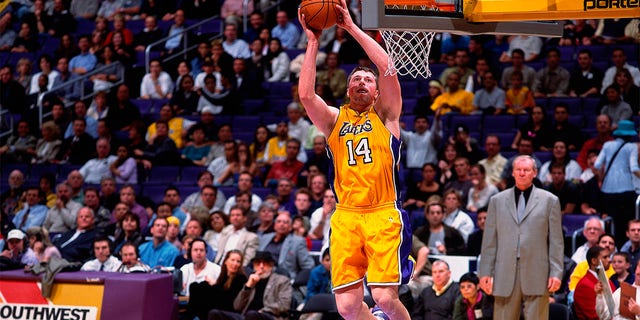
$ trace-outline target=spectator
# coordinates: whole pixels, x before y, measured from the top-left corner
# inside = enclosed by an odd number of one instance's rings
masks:
[[[125,42],[124,32],[120,31],[114,31],[112,37],[111,42],[108,46],[112,47],[114,54],[114,60],[121,62],[123,66],[129,67],[136,61],[136,57],[133,48]]]
[[[13,222],[16,228],[26,232],[30,227],[41,227],[45,220],[49,209],[44,205],[41,204],[42,199],[40,190],[36,187],[29,187],[24,193],[26,200],[22,209],[16,212]]]
[[[322,207],[318,208],[311,214],[310,221],[309,238],[316,240],[322,240],[323,246],[328,243],[329,238],[330,222],[332,214],[335,212],[336,204],[335,195],[331,189],[325,189],[323,197],[323,202]]]
[[[628,240],[624,244],[619,251],[628,253],[630,255],[632,267],[638,265],[638,261],[640,261],[640,220],[635,219],[627,221],[627,225],[626,236]]]
[[[255,10],[257,11],[250,12],[248,24],[246,30],[244,30],[244,34],[243,39],[248,43],[252,43],[258,38],[260,31],[266,27],[263,14],[261,11]]]
[[[196,207],[203,207],[204,205],[202,199],[202,191],[205,186],[212,186],[213,184],[213,176],[208,170],[203,170],[198,174],[197,181],[197,185],[199,186],[200,190],[189,195],[182,204],[181,207],[184,212],[190,212],[190,210]],[[213,186],[213,195],[206,196],[208,198],[213,197],[213,207],[219,209],[223,208],[226,202],[226,198],[222,192]]]
[[[137,165],[135,160],[130,154],[129,149],[125,146],[119,146],[117,150],[117,158],[110,163],[109,170],[115,179],[116,183],[125,184],[137,184]]]
[[[477,320],[484,319],[493,319],[493,308],[494,300],[493,296],[488,295],[479,288],[479,280],[476,274],[471,272],[462,275],[459,282],[460,292],[460,296],[456,299],[453,314],[453,319],[473,319]],[[473,317],[469,316],[473,313]]]
[[[187,130],[194,124],[194,122],[181,117],[177,117],[174,109],[168,104],[164,104],[160,109],[160,119],[156,122],[151,124],[147,129],[146,140],[151,145],[157,137],[157,124],[160,122],[167,122],[169,133],[168,131],[169,138],[175,142],[177,148],[182,148],[184,145],[184,138],[187,134]]]
[[[28,94],[33,94],[38,93],[39,88],[38,81],[39,77],[42,75],[46,75],[48,80],[47,85],[47,90],[51,89],[56,79],[59,75],[59,72],[55,70],[52,70],[51,66],[52,62],[52,58],[46,54],[42,54],[38,60],[39,64],[40,72],[33,74],[30,86],[31,90]]]
[[[220,237],[224,228],[229,224],[229,220],[228,215],[221,211],[215,211],[210,214],[207,220],[210,221],[206,224],[210,227],[204,234],[203,238],[207,243],[209,247],[213,248],[217,251]]]
[[[225,40],[222,44],[225,52],[229,54],[234,58],[239,58],[246,59],[250,57],[249,46],[247,42],[242,39],[238,38],[237,24],[232,24],[226,23],[224,29],[224,34]]]
[[[466,245],[468,236],[474,229],[474,224],[468,214],[461,209],[463,204],[463,202],[459,192],[452,189],[449,189],[444,192],[444,213],[445,215],[443,221],[444,224],[458,230],[464,239]]]
[[[328,85],[331,89],[332,94],[335,99],[343,99],[346,93],[347,74],[340,66],[341,63],[339,55],[333,52],[328,54],[324,62],[324,66],[326,69],[318,72],[317,77],[317,84]]]
[[[54,0],[53,10],[51,15],[48,16],[49,21],[47,28],[47,33],[51,36],[58,37],[61,35],[74,33],[76,30],[76,21],[69,11],[67,10],[66,5],[62,0]]]
[[[273,38],[277,38],[281,41],[283,49],[291,49],[295,48],[300,36],[300,32],[294,24],[290,22],[286,11],[278,11],[276,15],[276,21],[277,25],[271,29],[271,34]]]
[[[289,278],[278,274],[274,272],[274,267],[276,262],[270,252],[258,252],[251,262],[253,266],[253,273],[249,275],[248,281],[244,285],[245,289],[240,291],[236,297],[233,304],[235,311],[241,313],[246,318],[257,318],[266,316],[275,319],[284,319],[291,305],[292,289]],[[214,309],[209,312],[209,319],[234,319],[238,317],[238,313]]]
[[[139,246],[140,257],[141,261],[153,267],[168,267],[173,265],[174,261],[179,254],[179,250],[165,239],[168,226],[167,220],[163,218],[157,218],[153,223],[151,230],[152,240],[144,243]]]
[[[619,87],[615,85],[611,85],[605,89],[605,95],[606,101],[599,113],[608,115],[611,120],[611,127],[613,130],[617,129],[619,120],[630,120],[633,114],[633,110],[629,104],[622,100],[621,95],[621,91]]]
[[[265,182],[265,186],[273,185],[272,184],[279,179],[284,178],[291,180],[294,184],[298,182],[298,177],[304,165],[301,161],[297,160],[297,156],[300,152],[301,146],[300,141],[294,138],[289,138],[286,143],[286,158],[281,161],[275,161],[268,173]]]
[[[85,163],[79,170],[81,175],[83,176],[86,183],[95,184],[99,184],[102,178],[110,175],[109,168],[118,158],[116,156],[110,155],[110,147],[109,143],[106,139],[100,138],[96,144],[97,158],[92,159]]]
[[[494,195],[498,193],[498,189],[492,184],[488,184],[486,180],[486,172],[484,166],[480,164],[476,164],[471,167],[470,172],[470,176],[473,187],[469,191],[468,199],[466,209],[472,212],[477,212],[479,208],[487,206],[490,198]]]
[[[8,52],[12,50],[15,41],[17,36],[15,31],[11,28],[12,22],[12,14],[9,12],[5,12],[0,18],[0,51],[4,51]]]
[[[92,245],[96,235],[94,228],[94,214],[93,210],[87,207],[82,207],[77,213],[77,218],[74,219],[74,228],[64,232],[61,236],[54,238],[53,243],[60,251],[62,258],[72,262],[82,262],[90,258]],[[45,222],[45,228],[47,223]]]
[[[329,249],[322,250],[320,264],[316,266],[311,270],[309,278],[307,282],[307,293],[305,297],[305,302],[309,302],[312,297],[318,294],[324,294],[331,293],[331,281],[330,277],[331,265],[331,259]]]
[[[413,113],[417,116],[424,116],[429,115],[434,113],[431,107],[437,97],[443,93],[443,87],[441,83],[437,80],[431,80],[428,84],[427,94],[419,97],[417,101],[416,106]]]
[[[117,223],[116,229],[114,235],[114,251],[118,252],[122,250],[127,243],[134,245],[137,248],[144,239],[142,236],[139,217],[135,214],[127,210],[122,217]],[[126,209],[127,205],[122,203],[117,205]],[[121,257],[124,259],[124,256]]]
[[[627,69],[631,75],[631,78],[636,86],[640,86],[640,71],[638,68],[628,64],[626,54],[622,48],[617,47],[612,49],[611,54],[611,58],[613,65],[606,70],[602,83],[602,89],[601,93],[605,93],[606,88],[615,83],[615,76],[618,71],[622,69]]]
[[[97,236],[93,241],[93,255],[95,258],[84,263],[81,268],[81,271],[94,271],[117,272],[118,269],[122,264],[119,259],[111,255],[112,243],[110,239],[105,236]]]
[[[450,319],[453,315],[455,303],[460,293],[459,285],[451,279],[451,272],[447,263],[441,260],[436,260],[432,265],[433,286],[425,288],[419,296],[412,313],[412,319],[422,320],[425,319]]]
[[[403,207],[411,209],[422,209],[426,205],[427,199],[434,195],[442,195],[442,187],[439,182],[435,180],[437,169],[435,164],[431,163],[425,163],[422,168],[422,180],[409,185],[407,192],[407,199],[403,205]]]
[[[262,203],[262,200],[259,196],[252,192],[253,186],[253,176],[247,171],[241,171],[238,176],[237,185],[238,194],[243,193],[248,193],[250,200],[250,209],[257,213]],[[229,212],[230,208],[236,205],[236,195],[228,198],[224,206],[224,212],[227,213]],[[252,225],[248,225],[249,227]]]
[[[624,252],[617,252],[612,255],[611,264],[616,273],[610,277],[611,282],[614,284],[615,288],[619,288],[621,283],[624,282],[632,286],[635,282],[635,274],[628,271],[631,270],[630,257],[628,253]]]
[[[515,136],[511,146],[512,149],[519,149],[519,143],[525,135],[529,141],[533,143],[533,150],[539,150],[548,151],[548,148],[545,146],[552,137],[552,129],[546,118],[547,116],[543,107],[539,106],[532,107],[532,109],[527,122],[521,126]]]
[[[472,104],[474,97],[473,93],[460,89],[460,84],[461,78],[459,74],[455,72],[451,72],[447,77],[446,83],[447,91],[436,98],[431,106],[431,110],[442,115],[452,112],[457,112],[461,114],[470,114],[475,110]]]
[[[552,155],[551,159],[543,164],[540,168],[538,178],[543,184],[547,185],[551,183],[553,179],[552,177],[551,168],[554,164],[560,164],[564,169],[566,180],[571,181],[578,181],[582,173],[582,169],[576,161],[571,158],[567,150],[567,143],[561,140],[558,140],[553,143]]]
[[[439,114],[436,114],[433,125],[430,129],[427,116],[416,116],[413,125],[414,131],[406,131],[405,129],[401,129],[401,138],[407,145],[407,153],[406,157],[407,167],[413,169],[421,168],[426,163],[437,163],[437,153],[436,148],[440,143],[442,135],[442,124]]]
[[[71,187],[65,183],[57,184],[56,190],[57,200],[55,206],[49,209],[49,210],[42,226],[48,230],[52,236],[66,232],[76,227],[76,217],[78,212],[82,206],[81,204],[71,200]]]
[[[52,163],[57,162],[56,157],[62,145],[62,142],[59,138],[59,133],[58,128],[53,121],[48,121],[43,124],[41,130],[42,138],[39,139],[35,149],[35,153],[34,157],[31,162],[34,163]]]
[[[178,85],[178,90],[174,92],[169,103],[172,108],[179,114],[192,115],[197,113],[198,102],[200,98],[200,96],[197,91],[194,90],[194,80],[192,76],[187,74],[180,78]]]
[[[205,281],[211,283],[215,283],[221,272],[220,266],[211,262],[206,259],[207,245],[205,241],[200,238],[197,238],[192,241],[188,255],[192,262],[183,265],[180,269],[182,273],[182,280],[183,290],[181,294],[189,297],[191,294],[190,288],[192,284]]]
[[[455,65],[447,68],[441,73],[439,80],[442,83],[447,83],[448,87],[448,81],[450,73],[458,73],[459,79],[458,88],[461,90],[465,89],[469,80],[473,78],[474,70],[469,67],[469,54],[468,49],[465,47],[455,49],[455,54],[454,59]],[[467,90],[469,91],[473,93],[473,90]]]
[[[523,50],[516,48],[511,53],[510,61],[512,66],[505,68],[502,74],[500,85],[504,88],[513,88],[513,85],[511,83],[512,74],[518,70],[521,74],[521,84],[525,87],[530,89],[533,88],[536,72],[533,68],[529,66],[524,64],[525,60],[525,54]]]
[[[122,6],[122,1],[118,0],[106,0],[101,3],[99,8],[97,12],[98,17],[102,17],[107,19],[111,22],[114,18],[116,14],[117,15]]]
[[[530,113],[535,104],[532,93],[529,87],[523,85],[523,77],[522,72],[518,70],[514,70],[511,74],[509,82],[510,82],[510,86],[505,95],[505,106],[506,104],[508,114],[523,114]]]
[[[471,256],[479,256],[481,252],[482,244],[482,240],[486,221],[487,217],[487,207],[483,207],[478,209],[477,210],[477,217],[476,215],[477,228],[474,232],[469,235],[467,248],[466,255]]]
[[[633,79],[629,70],[630,69],[622,68],[616,72],[615,80],[615,84],[619,87],[622,98],[622,100],[628,103],[632,108],[634,115],[639,114],[640,104],[640,88],[633,83]]]
[[[99,235],[103,235],[107,233],[107,230],[110,224],[111,212],[100,204],[99,192],[97,188],[91,187],[87,187],[84,191],[84,206],[91,208],[94,212],[96,233]]]
[[[30,24],[26,22],[22,22],[20,25],[21,27],[17,37],[14,42],[11,52],[36,52],[40,48],[40,44],[38,41],[37,35],[32,29]],[[0,30],[2,21],[0,18]],[[0,41],[2,40],[0,37]]]
[[[132,185],[124,185],[120,190],[120,202],[123,203],[129,207],[129,210],[138,216],[140,221],[140,226],[147,226],[149,222],[149,215],[146,211],[143,206],[142,206],[136,202],[136,198],[135,191]],[[116,222],[115,216],[112,216],[112,222]]]
[[[183,149],[181,157],[186,164],[191,165],[204,166],[207,161],[207,156],[210,150],[210,145],[207,143],[203,126],[196,124],[192,130],[190,127],[192,141]]]
[[[134,39],[133,43],[136,45],[135,48],[136,51],[144,51],[147,46],[159,40],[163,37],[163,31],[158,28],[157,23],[156,16],[151,15],[144,18],[144,28],[141,32],[134,35]]]
[[[25,191],[24,186],[25,179],[24,175],[21,171],[17,169],[10,172],[8,179],[8,183],[9,189],[3,192],[0,196],[0,201],[2,213],[7,214],[9,218],[13,219],[15,212],[21,209],[22,204],[21,204],[24,191]]]
[[[218,241],[217,255],[214,261],[221,262],[224,256],[231,250],[238,250],[242,252],[244,257],[254,257],[259,245],[259,240],[256,234],[247,230],[245,226],[247,217],[245,211],[238,207],[235,206],[230,209],[229,216],[230,225],[225,227],[222,232]],[[245,266],[250,262],[246,259]]]
[[[495,115],[501,114],[505,112],[505,92],[501,88],[497,87],[497,82],[492,72],[488,71],[483,74],[482,81],[483,88],[475,92],[473,102],[473,107],[484,114]]]
[[[162,66],[160,60],[155,59],[150,62],[150,72],[143,77],[140,90],[141,95],[140,96],[141,99],[160,99],[171,98],[172,88],[173,83],[168,73],[162,71]]]
[[[603,72],[592,65],[592,55],[590,49],[581,49],[578,53],[578,68],[570,75],[570,96],[575,97],[581,97],[598,96],[600,91],[600,87],[602,84]]]
[[[504,52],[500,58],[500,62],[510,62],[510,57],[516,49],[521,49],[523,53],[524,62],[531,62],[537,60],[542,48],[543,44],[542,40],[538,37],[534,36],[519,35],[521,36],[511,36],[509,39],[509,50]]]
[[[123,15],[126,20],[133,20],[138,19],[141,17],[138,15],[141,11],[141,6],[143,1],[141,0],[127,0],[123,1],[122,6],[119,11],[120,14]]]
[[[552,147],[549,143],[561,140],[565,141],[568,151],[578,151],[582,144],[582,134],[580,128],[569,122],[569,110],[567,105],[563,103],[558,103],[554,108],[554,118],[555,122],[553,126],[552,125],[551,139],[547,140],[547,144],[543,149],[541,146],[541,150],[546,151]]]
[[[80,51],[78,55],[74,56],[69,62],[69,70],[74,73],[78,75],[83,75],[93,70],[97,64],[97,60],[96,56],[89,52],[90,44],[90,40],[88,36],[81,36],[78,40],[78,47]]]
[[[577,285],[581,280],[589,271],[590,267],[590,263],[587,255],[585,260],[575,265],[573,270],[570,275],[568,289],[572,291],[575,291]],[[603,233],[598,239],[597,245],[594,246],[589,249],[590,250],[597,247],[603,248],[609,252],[606,256],[610,257],[612,253],[616,251],[615,241],[612,234]],[[607,278],[609,278],[616,273],[615,272],[609,263],[604,269],[605,274]]]
[[[604,143],[613,139],[611,134],[612,130],[611,125],[611,120],[609,116],[605,114],[597,115],[596,122],[596,128],[597,135],[589,140],[585,141],[576,160],[585,171],[589,167],[587,163],[588,154],[590,150],[595,150],[597,153],[601,150]]]
[[[189,316],[195,315],[200,319],[206,319],[209,311],[213,309],[222,310],[231,312],[235,311],[233,307],[233,301],[238,294],[243,288],[247,278],[242,267],[243,259],[242,253],[237,250],[232,250],[227,253],[221,265],[219,277],[214,281],[210,280],[189,286],[191,292],[187,309]],[[215,299],[209,299],[213,296],[218,297]]]
[[[20,269],[27,265],[32,266],[38,264],[39,262],[34,252],[30,247],[26,245],[26,238],[24,233],[18,229],[12,229],[7,236],[7,243],[6,248],[0,253],[0,257],[4,257],[10,262],[3,266],[3,270]]]
[[[45,228],[39,227],[33,227],[27,230],[27,235],[29,240],[29,244],[31,248],[34,252],[39,262],[48,262],[52,257],[61,258],[60,252],[58,250],[51,242],[49,238],[49,234]]]
[[[13,113],[16,114],[27,114],[27,109],[25,108],[27,104],[26,98],[26,94],[30,92],[30,87],[32,79],[31,70],[24,70],[31,65],[31,61],[26,62],[22,59],[18,61],[18,70],[20,73],[18,80],[13,79],[13,74],[11,66],[3,66],[0,70],[0,103]],[[20,65],[28,65],[22,67]],[[37,129],[32,127],[32,130]]]
[[[264,78],[266,82],[289,82],[290,78],[289,67],[290,61],[289,57],[284,50],[285,49],[282,45],[280,39],[276,38],[272,38],[269,42],[268,50],[266,54],[263,58]]]
[[[107,122],[109,126],[114,132],[121,131],[128,131],[133,122],[141,120],[140,112],[136,106],[131,103],[129,89],[125,84],[121,84],[117,89],[115,102],[113,103],[107,118]],[[142,134],[144,133],[140,132],[138,133]]]
[[[459,231],[454,228],[444,224],[444,206],[438,203],[431,203],[425,206],[425,214],[428,224],[417,229],[413,234],[421,241],[428,246],[430,254],[437,255],[460,255],[464,254],[465,248],[465,241]]]
[[[95,141],[93,137],[86,132],[87,121],[84,117],[73,120],[73,135],[65,139],[62,144],[60,151],[57,157],[58,160],[65,161],[75,165],[81,165],[85,163],[94,156],[93,152],[88,152],[86,151],[94,149]]]
[[[562,214],[573,214],[579,202],[579,192],[578,188],[571,180],[567,180],[565,172],[566,168],[562,163],[555,163],[550,166],[551,183],[546,186],[545,189],[557,196],[560,200],[561,210]]]
[[[587,220],[585,220],[582,232],[582,234],[586,240],[584,244],[576,249],[571,258],[576,264],[580,263],[586,260],[586,254],[589,249],[597,244],[600,237],[604,232],[604,222],[600,219],[596,217],[592,217]]]
[[[153,137],[151,142],[144,151],[138,150],[134,150],[134,154],[139,157],[142,157],[144,167],[148,169],[152,166],[174,165],[178,165],[179,154],[177,150],[176,143],[169,136],[169,124],[165,121],[160,120],[155,123],[156,131],[155,137]],[[169,110],[171,108],[167,106]]]
[[[468,158],[459,157],[454,160],[454,166],[456,179],[448,182],[444,185],[444,189],[447,190],[454,189],[460,196],[460,203],[457,205],[466,204],[467,202],[469,193],[469,189],[473,186],[469,173],[470,169],[470,164]]]
[[[550,48],[547,53],[547,62],[546,67],[536,72],[535,82],[532,88],[534,92],[534,97],[538,98],[547,97],[558,97],[567,96],[569,92],[570,75],[569,72],[560,65],[560,54],[559,50],[555,48]]]
[[[69,12],[77,19],[93,20],[97,13],[100,6],[100,2],[89,0],[75,0],[71,2]]]
[[[236,91],[234,91],[231,83],[229,74],[220,74],[220,86],[216,87],[216,77],[212,74],[208,74],[204,79],[205,86],[200,91],[201,94],[198,103],[197,110],[201,112],[205,107],[212,107],[214,114],[228,114],[241,113],[241,106],[240,100],[241,98]]]
[[[77,170],[72,170],[67,176],[66,181],[71,188],[71,200],[81,204],[84,202],[84,192],[83,187],[84,183],[84,179],[81,173]]]
[[[183,41],[182,37],[186,27],[185,24],[185,15],[183,9],[179,9],[175,11],[174,18],[174,24],[172,24],[167,34],[170,38],[165,42],[164,49],[166,55],[170,55],[182,49]]]
[[[139,260],[138,250],[137,246],[129,242],[125,242],[120,251],[120,255],[122,258],[122,263],[117,272],[126,273],[147,273],[151,271],[150,267]]]
[[[93,138],[97,138],[97,121],[91,117],[87,115],[87,108],[85,102],[81,100],[77,100],[74,105],[74,119],[84,119],[86,124],[86,130],[85,128],[86,133],[90,135]],[[66,129],[64,137],[66,139],[72,137],[74,134],[75,129],[74,127],[74,123],[71,123]]]
[[[596,292],[600,292],[602,290],[602,286],[595,274],[597,274],[599,265],[603,265],[605,269],[609,268],[610,250],[596,246],[593,246],[587,253],[587,259],[589,267],[589,271],[585,275],[578,283],[575,289],[573,304],[576,316],[580,319],[596,319],[600,316],[596,311]],[[609,284],[611,291],[615,290],[613,283],[609,280]]]
[[[32,156],[36,153],[36,149],[37,141],[35,137],[29,133],[29,123],[25,120],[20,120],[17,125],[17,134],[10,137],[5,145],[0,148],[0,158],[5,163],[31,163]]]

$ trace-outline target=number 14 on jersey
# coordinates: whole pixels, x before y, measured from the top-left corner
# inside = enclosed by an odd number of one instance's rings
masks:
[[[361,158],[363,163],[372,163],[371,150],[369,146],[369,142],[367,137],[364,137],[359,140],[354,149],[354,140],[347,140],[346,143],[348,155],[348,164],[351,166],[357,165],[356,157]]]

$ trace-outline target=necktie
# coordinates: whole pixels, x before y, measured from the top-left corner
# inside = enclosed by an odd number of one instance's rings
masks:
[[[30,209],[29,207],[23,216],[21,222],[19,226],[19,229],[23,229],[23,228],[25,225],[28,218],[29,212],[30,214]]]
[[[104,271],[104,264],[101,264],[99,271]]]
[[[518,222],[521,222],[523,218],[525,211],[526,204],[525,203],[524,192],[521,192],[518,200],[517,211],[518,218]]]

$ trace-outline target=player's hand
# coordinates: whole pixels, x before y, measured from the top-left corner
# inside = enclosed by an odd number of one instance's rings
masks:
[[[555,292],[559,289],[561,284],[561,280],[557,278],[553,277],[549,277],[548,282],[548,291],[551,293]]]
[[[337,24],[340,27],[347,29],[347,27],[354,25],[349,12],[348,7],[346,3],[346,0],[340,0],[341,4],[342,5],[337,5],[335,6],[338,11]]]
[[[306,35],[309,40],[314,40],[318,41],[320,39],[322,32],[322,30],[316,30],[309,28],[306,24],[305,15],[301,13],[300,8],[298,8],[298,19]]]
[[[480,287],[486,294],[490,295],[492,294],[493,284],[493,277],[485,276],[480,278]]]

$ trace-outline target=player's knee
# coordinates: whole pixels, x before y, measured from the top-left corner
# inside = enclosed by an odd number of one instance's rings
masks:
[[[356,318],[361,310],[363,302],[358,300],[350,299],[341,299],[336,296],[336,303],[337,309],[341,316],[346,319],[356,319]]]

